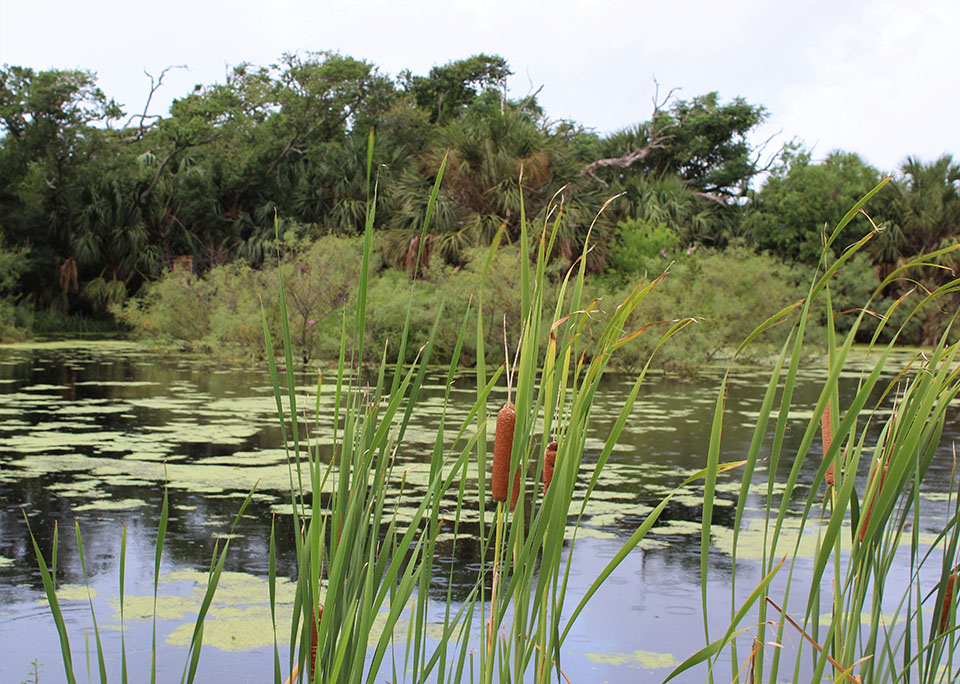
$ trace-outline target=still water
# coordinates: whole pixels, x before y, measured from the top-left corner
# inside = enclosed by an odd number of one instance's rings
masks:
[[[112,678],[119,679],[120,627],[118,580],[121,533],[127,529],[125,638],[132,681],[144,680],[151,658],[154,546],[164,483],[169,487],[170,515],[157,608],[159,681],[179,681],[214,544],[228,537],[230,524],[246,493],[258,482],[255,496],[231,541],[226,571],[206,623],[198,682],[272,682],[273,638],[267,592],[268,543],[271,521],[277,515],[280,626],[292,610],[295,567],[289,510],[289,479],[269,376],[261,369],[223,367],[195,359],[173,358],[124,342],[59,342],[30,346],[0,347],[0,682],[33,681],[36,660],[42,684],[65,681],[56,629],[46,604],[24,514],[49,561],[55,523],[59,525],[58,585],[79,681],[98,681],[93,629],[72,525],[77,521],[82,532],[91,592]],[[704,645],[700,585],[700,491],[693,486],[672,501],[651,534],[624,561],[581,615],[565,646],[563,669],[572,682],[659,682],[685,658]],[[704,466],[719,377],[709,375],[694,381],[653,376],[643,389],[621,439],[601,477],[576,544],[568,605],[573,605],[657,502],[689,473]],[[729,615],[730,548],[738,472],[720,479],[707,582],[715,637]],[[768,375],[761,369],[734,374],[728,391],[722,461],[745,456]],[[399,453],[415,495],[433,439],[445,381],[439,374],[426,388]],[[931,535],[943,521],[952,462],[951,445],[960,432],[956,409],[949,415],[941,450],[928,478],[920,534]],[[592,434],[584,458],[586,479],[634,378],[613,375],[605,381],[593,410]],[[442,599],[452,578],[455,597],[472,584],[479,562],[475,544],[461,544],[461,552],[438,563],[431,590]],[[787,440],[798,442],[824,380],[822,370],[803,370]],[[743,524],[737,571],[737,585],[749,588],[759,580],[760,540],[755,517]],[[474,379],[464,374],[453,387],[454,416],[464,415],[474,400]],[[856,373],[843,377],[842,393],[854,390]],[[316,383],[314,373],[297,377],[305,391]],[[332,396],[321,396],[321,414],[332,414]],[[403,634],[398,634],[398,660],[403,661]],[[320,445],[330,445],[333,435],[319,434]],[[795,574],[809,573],[809,563],[800,562]],[[812,480],[815,459],[800,481]],[[678,681],[703,681],[701,672]],[[489,404],[498,407],[505,397],[496,395]],[[281,654],[287,641],[280,627]]]

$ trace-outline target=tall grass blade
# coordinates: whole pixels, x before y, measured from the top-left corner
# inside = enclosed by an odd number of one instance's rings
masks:
[[[40,571],[46,597],[58,632],[65,674],[68,684],[76,684],[68,635],[59,602],[56,595],[55,584],[55,575],[48,567],[34,535],[25,511],[23,513]],[[51,557],[56,558],[56,532],[54,538],[54,550]]]
[[[92,599],[92,595],[90,591],[88,576],[86,567],[81,534],[78,521],[75,521],[75,533],[84,583],[87,591],[87,595],[95,637],[97,653],[98,669],[101,683],[106,684],[107,680],[106,665],[105,665],[103,648]]]

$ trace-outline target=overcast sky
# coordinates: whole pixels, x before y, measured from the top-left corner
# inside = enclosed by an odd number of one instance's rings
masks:
[[[165,114],[171,100],[189,93],[194,84],[222,82],[228,66],[244,61],[268,65],[286,51],[331,50],[373,62],[392,77],[405,68],[424,75],[431,66],[483,52],[503,55],[515,73],[509,82],[512,97],[520,97],[543,85],[539,99],[550,119],[570,118],[605,133],[649,118],[655,76],[663,91],[675,86],[686,99],[716,89],[724,101],[739,96],[768,109],[769,121],[754,137],[758,141],[780,131],[776,144],[795,138],[813,147],[816,159],[837,148],[858,152],[881,170],[893,171],[907,154],[930,161],[946,152],[960,158],[960,1],[956,0],[795,0],[663,1],[635,0],[453,0],[422,2],[390,0],[215,0],[169,0],[165,2],[34,0],[0,0],[0,63],[36,68],[79,68],[97,71],[101,88],[131,112],[142,109],[150,83],[142,70],[157,74],[168,65],[185,65],[189,68],[170,72],[151,112]]]

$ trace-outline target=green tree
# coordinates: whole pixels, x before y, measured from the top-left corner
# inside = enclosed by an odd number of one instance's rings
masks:
[[[741,227],[743,234],[759,249],[769,251],[782,259],[813,264],[817,263],[821,256],[824,232],[833,227],[858,200],[880,181],[880,173],[868,165],[855,153],[833,152],[821,164],[812,163],[810,152],[794,150],[785,155],[782,165],[773,171],[760,191],[755,193]],[[869,229],[865,219],[859,219],[861,228]]]
[[[72,229],[82,202],[81,187],[101,169],[92,170],[92,162],[110,142],[113,133],[105,127],[123,115],[119,106],[99,89],[92,72],[53,70],[37,72],[29,68],[5,65],[0,71],[0,191],[0,226],[14,247],[30,247],[30,254],[20,283],[39,303],[48,304],[62,293],[57,281],[57,273],[72,257],[70,245]],[[111,165],[116,162],[104,157]]]
[[[902,245],[901,256],[906,256],[927,253],[956,242],[960,225],[960,165],[954,162],[950,155],[944,155],[933,162],[925,163],[915,157],[907,157],[901,168],[903,176],[893,185],[897,193],[892,202],[893,223],[890,232],[898,234],[898,240]]]
[[[386,249],[396,259],[420,230],[434,175],[446,153],[447,163],[440,195],[431,224],[435,248],[450,262],[460,262],[466,248],[488,244],[503,226],[507,242],[519,237],[521,209],[521,171],[524,209],[528,219],[540,225],[550,202],[558,191],[577,177],[578,162],[566,140],[543,127],[535,110],[531,112],[523,103],[508,102],[504,111],[486,106],[480,99],[479,106],[470,108],[454,122],[439,131],[433,144],[417,165],[401,175],[395,227],[399,230]],[[582,195],[571,191],[566,198],[559,242],[561,251],[568,257],[574,253],[599,204],[587,188]]]
[[[590,152],[593,159],[584,169],[584,173],[612,187],[635,174],[650,175],[675,174],[694,190],[717,202],[745,194],[750,181],[760,170],[755,153],[747,141],[747,135],[766,118],[764,107],[753,105],[741,98],[722,104],[717,93],[713,92],[689,100],[672,100],[672,93],[656,105],[649,121],[622,130],[599,140]]]
[[[413,76],[409,70],[401,72],[399,79],[404,90],[411,94],[418,107],[429,112],[430,122],[443,125],[451,121],[472,103],[481,92],[489,89],[504,90],[506,78],[512,74],[505,59],[496,55],[479,54],[468,58],[433,67],[427,76]]]
[[[957,245],[960,237],[960,166],[947,154],[930,163],[925,163],[915,157],[907,157],[901,168],[902,176],[895,181],[888,205],[889,219],[880,237],[887,248],[882,254],[881,267],[886,273],[910,258]],[[894,284],[892,294],[899,294],[919,284],[923,290],[931,291],[948,282],[960,269],[960,255],[955,251],[932,259],[939,267],[925,267],[910,274],[912,281],[904,281]],[[940,312],[928,310],[918,322],[916,337],[912,342],[927,344],[935,342],[942,329],[942,317],[956,311],[960,303],[960,298],[956,294],[941,299]]]

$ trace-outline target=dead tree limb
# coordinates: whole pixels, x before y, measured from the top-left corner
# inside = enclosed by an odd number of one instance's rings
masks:
[[[132,142],[142,139],[148,129],[161,119],[162,115],[150,115],[148,112],[153,97],[163,84],[163,80],[167,73],[173,69],[187,69],[186,65],[171,65],[164,68],[156,78],[144,69],[144,73],[150,80],[150,89],[142,113],[131,115],[122,128],[124,130],[129,129],[135,120],[139,120],[137,133],[131,138]],[[150,120],[149,124],[146,123]]]
[[[668,105],[679,88],[671,88],[662,101],[659,97],[659,83],[654,79],[656,89],[652,99],[654,107],[650,121],[643,126],[646,142],[642,145],[619,157],[606,158],[593,161],[581,170],[580,174],[589,176],[606,187],[609,185],[595,174],[598,170],[604,168],[627,168],[646,159],[653,151],[665,148],[668,142],[676,136],[676,130],[685,123],[686,117],[678,120],[663,116],[663,108]]]

